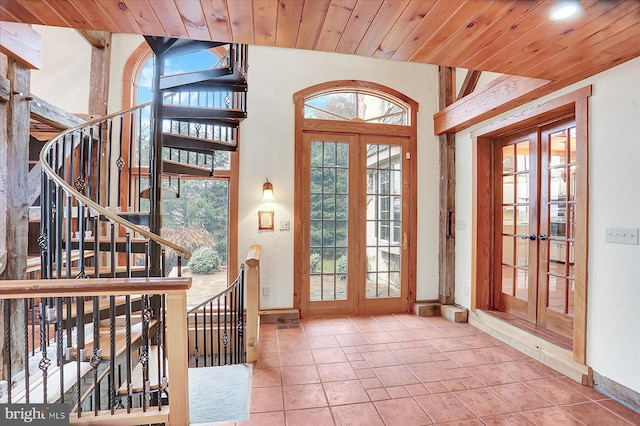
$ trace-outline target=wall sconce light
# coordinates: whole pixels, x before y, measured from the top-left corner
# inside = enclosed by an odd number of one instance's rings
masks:
[[[275,200],[273,191],[273,187],[272,183],[268,181],[268,178],[266,178],[266,182],[263,185],[263,190],[262,201],[273,201]]]

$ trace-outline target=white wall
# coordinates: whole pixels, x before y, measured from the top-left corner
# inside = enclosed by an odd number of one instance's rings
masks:
[[[433,118],[437,103],[437,69],[432,66],[300,50],[254,46],[249,47],[249,64],[248,118],[241,125],[239,256],[243,259],[249,246],[254,243],[262,244],[262,286],[269,287],[270,294],[261,298],[262,308],[289,308],[293,306],[293,231],[283,231],[279,231],[280,220],[289,220],[293,230],[294,216],[294,113],[293,94],[302,89],[326,81],[348,79],[366,80],[385,85],[401,92],[419,102],[418,123],[418,248],[419,256],[417,276],[418,286],[417,299],[435,299],[438,295],[437,277],[438,273],[438,149],[437,140],[433,135]],[[276,231],[257,231],[257,213],[259,209],[275,210]],[[270,207],[261,203],[261,189],[266,177],[273,183],[276,201]]]
[[[640,246],[605,243],[605,227],[640,228],[640,57],[492,120],[496,120],[589,84],[593,84],[593,94],[589,102],[589,249],[587,339],[587,364],[600,374],[640,393],[640,298]],[[471,130],[487,125],[488,121],[456,134],[456,199],[457,219],[465,221],[466,229],[457,231],[456,264],[456,302],[466,307],[470,306],[469,288],[471,281],[471,218],[472,214],[471,193]]]
[[[63,28],[34,25],[34,29],[41,34],[42,44],[42,65],[41,70],[32,70],[31,75],[31,93],[64,110],[71,113],[88,113],[88,107],[91,55],[91,46],[77,31]]]

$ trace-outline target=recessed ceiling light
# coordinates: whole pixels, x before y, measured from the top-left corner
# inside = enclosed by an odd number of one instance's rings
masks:
[[[563,3],[558,5],[551,10],[550,19],[555,21],[567,19],[577,13],[579,9],[578,5],[575,3]]]

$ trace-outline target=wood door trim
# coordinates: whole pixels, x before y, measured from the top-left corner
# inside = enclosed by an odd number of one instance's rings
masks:
[[[493,224],[489,221],[477,219],[485,212],[492,208],[492,183],[491,179],[493,138],[502,136],[512,133],[518,129],[525,129],[538,122],[547,123],[574,111],[577,131],[577,144],[584,148],[577,151],[578,162],[576,196],[579,201],[576,205],[576,259],[574,307],[573,356],[575,361],[586,364],[587,321],[588,213],[588,98],[592,92],[591,85],[527,109],[510,117],[488,125],[471,133],[472,139],[472,220],[471,310],[490,309],[491,304],[490,291]]]

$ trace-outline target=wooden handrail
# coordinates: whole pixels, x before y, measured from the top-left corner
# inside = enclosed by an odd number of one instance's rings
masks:
[[[137,109],[151,105],[150,102],[92,120],[64,131],[45,144],[40,153],[39,159],[43,171],[51,179],[64,189],[65,192],[72,195],[86,206],[96,211],[110,220],[123,226],[158,243],[171,248],[180,253],[183,253],[187,260],[192,256],[190,251],[122,218],[115,213],[110,211],[91,200],[79,192],[56,173],[47,161],[47,154],[53,145],[66,136],[66,135],[100,123],[104,121]]]
[[[13,299],[45,297],[63,297],[81,295],[89,295],[112,296],[146,293],[150,294],[159,293],[173,293],[181,291],[185,291],[191,287],[191,278],[187,277],[179,278],[159,278],[99,278],[88,280],[69,279],[49,280],[13,280],[1,281],[0,290],[0,299]]]

